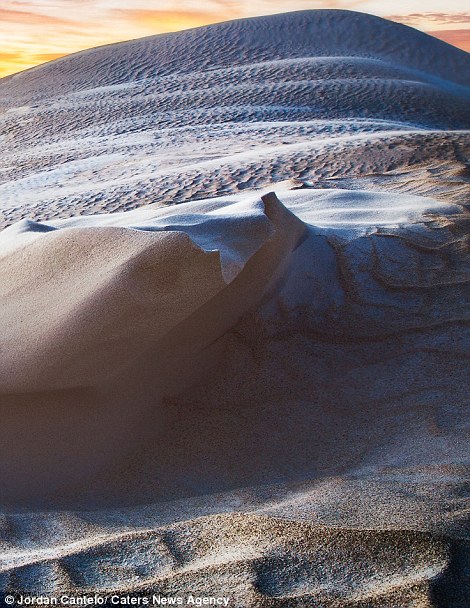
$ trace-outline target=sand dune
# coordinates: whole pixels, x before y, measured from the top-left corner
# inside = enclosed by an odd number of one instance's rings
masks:
[[[247,262],[270,239],[275,228],[263,212],[261,199],[258,204],[232,205],[234,211],[217,208],[212,210],[181,207],[171,214],[165,209],[146,209],[129,214],[79,218],[46,223],[23,221],[3,231],[2,284],[5,290],[0,296],[5,303],[2,312],[4,353],[0,375],[0,387],[3,392],[24,392],[95,386],[117,375],[136,358],[213,298],[236,278]],[[275,272],[276,267],[267,269],[266,280]],[[58,302],[58,308],[52,307],[51,302]],[[12,316],[18,321],[11,325]],[[287,230],[283,225],[276,230]]]
[[[468,136],[451,130],[468,128],[470,102],[467,54],[415,30],[366,15],[339,11],[317,11],[231,22],[185,32],[152,37],[78,53],[0,81],[0,100],[3,153],[0,165],[0,200],[4,226],[23,217],[40,219],[131,209],[154,202],[173,204],[267,186],[272,182],[295,177],[319,187],[343,186],[341,180],[380,174],[372,189],[396,188],[432,196],[441,188],[446,196],[463,196],[459,178],[468,150]],[[407,172],[407,180],[396,180],[396,172]]]
[[[341,11],[306,11],[223,24],[88,50],[0,80],[3,155],[0,161],[0,420],[0,591],[7,593],[117,593],[225,596],[229,606],[460,607],[468,606],[468,495],[469,223],[469,55],[414,30],[363,14]]]

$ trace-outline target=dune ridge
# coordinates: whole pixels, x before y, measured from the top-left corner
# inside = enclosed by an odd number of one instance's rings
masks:
[[[0,80],[0,113],[3,153],[0,163],[0,405],[0,593],[99,593],[226,596],[231,607],[421,607],[466,608],[470,601],[468,571],[468,372],[469,348],[470,55],[405,26],[351,11],[321,10],[244,20],[88,50]]]

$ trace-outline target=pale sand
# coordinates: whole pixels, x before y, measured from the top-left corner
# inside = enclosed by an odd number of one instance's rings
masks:
[[[468,55],[402,26],[344,11],[313,11],[225,24],[87,51],[0,81],[4,154],[0,164],[0,201],[5,229],[0,233],[0,502],[0,593],[139,593],[225,595],[230,606],[415,607],[469,606],[468,542],[469,172]]]

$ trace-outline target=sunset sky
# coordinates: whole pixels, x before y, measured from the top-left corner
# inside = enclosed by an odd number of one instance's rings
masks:
[[[187,0],[172,1],[157,0],[0,0],[0,76],[4,76],[75,51],[100,45],[169,31],[173,31],[236,18],[312,8],[341,8],[366,12],[386,17],[431,33],[465,50],[470,51],[470,12],[466,0],[397,0],[338,0],[334,2],[324,2],[320,0]]]

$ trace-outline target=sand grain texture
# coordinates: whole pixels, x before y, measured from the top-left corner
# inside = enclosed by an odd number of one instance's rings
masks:
[[[6,593],[133,593],[225,595],[232,607],[422,608],[469,606],[468,447],[470,124],[470,62],[469,55],[412,29],[360,13],[333,11],[306,11],[227,23],[88,50],[0,80],[1,157],[0,162],[0,413],[0,591]]]

